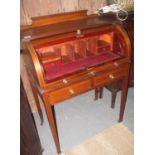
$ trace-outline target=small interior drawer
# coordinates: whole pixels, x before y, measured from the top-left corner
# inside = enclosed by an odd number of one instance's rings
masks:
[[[89,80],[85,80],[87,81],[80,82],[76,84],[66,87],[62,89],[57,90],[52,92],[47,95],[49,103],[52,105],[57,102],[70,98],[86,91],[90,89],[91,89],[91,81]]]

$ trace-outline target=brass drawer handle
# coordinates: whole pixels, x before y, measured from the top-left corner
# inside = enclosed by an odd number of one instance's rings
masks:
[[[76,34],[77,39],[78,38],[83,37],[85,36],[82,34],[80,29],[77,29]]]
[[[66,84],[69,82],[65,79],[63,79],[63,83]]]
[[[27,35],[29,36],[24,36],[23,39],[23,41],[29,41],[31,39],[31,35]]]
[[[114,62],[114,66],[118,67],[120,65],[116,62]]]
[[[89,72],[90,75],[95,76],[95,72],[93,71]]]
[[[72,96],[74,93],[75,93],[73,89],[70,89],[69,91]]]
[[[114,79],[115,78],[113,74],[110,74],[109,77],[110,79]]]
[[[79,29],[77,29],[76,33],[77,35],[81,35],[81,30]]]

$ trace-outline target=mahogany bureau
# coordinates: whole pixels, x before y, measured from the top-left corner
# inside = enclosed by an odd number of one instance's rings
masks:
[[[24,55],[26,63],[26,67],[34,94],[36,102],[38,102],[37,96],[38,94],[43,101],[51,130],[58,153],[61,152],[57,130],[54,113],[54,105],[73,97],[102,86],[111,82],[122,79],[122,88],[119,119],[119,123],[123,120],[123,116],[125,108],[128,84],[130,65],[130,58],[131,52],[130,41],[126,32],[121,26],[113,24],[109,21],[104,21],[96,16],[86,16],[85,12],[78,13],[69,13],[44,18],[42,19],[47,21],[43,24],[41,21],[39,26],[36,24],[38,20],[34,19],[34,27],[33,25],[28,28],[23,28],[21,31],[21,37],[24,50]],[[42,122],[43,122],[42,114],[41,110],[39,112]],[[50,23],[48,19],[53,19]],[[38,107],[40,110],[39,104],[37,103]]]

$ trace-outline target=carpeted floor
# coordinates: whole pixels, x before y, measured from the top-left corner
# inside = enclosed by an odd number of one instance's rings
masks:
[[[63,155],[133,155],[134,150],[133,143],[133,135],[129,129],[120,123],[119,123],[110,128],[106,129],[95,136],[72,148],[64,153],[61,154]]]

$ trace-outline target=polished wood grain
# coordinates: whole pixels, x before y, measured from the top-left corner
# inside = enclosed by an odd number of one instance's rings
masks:
[[[50,127],[54,140],[56,147],[58,153],[61,153],[60,145],[58,135],[57,127],[55,119],[55,115],[52,109],[50,108],[54,108],[54,106],[50,107],[52,106],[47,103],[48,102],[43,102],[45,103],[45,109],[47,116]],[[44,97],[44,101],[47,101],[46,97]]]
[[[94,80],[94,86],[97,87],[104,85],[107,83],[108,83],[114,80],[118,79],[123,76],[127,76],[125,75],[127,74],[130,67],[130,65],[129,65],[125,67],[123,67],[125,66],[121,67],[115,71],[112,71],[107,73],[103,73],[100,75],[95,77]]]
[[[77,84],[71,85],[67,87],[63,88],[59,90],[57,90],[47,94],[48,98],[49,99],[47,99],[49,103],[54,104],[60,101],[65,101],[63,100],[68,99],[72,97],[76,96],[89,90],[92,89],[91,82],[90,80],[85,80],[87,81],[78,82]]]
[[[88,17],[88,18],[69,21],[70,22],[64,21],[66,22],[59,21],[59,23],[55,24],[48,25],[27,29],[21,31],[21,35],[22,41],[26,48],[25,53],[26,58],[28,64],[27,67],[28,74],[30,79],[33,83],[33,85],[37,91],[37,95],[39,95],[43,101],[45,108],[47,116],[56,146],[58,153],[61,152],[57,129],[55,118],[54,109],[54,105],[68,99],[81,94],[90,90],[98,88],[115,81],[122,80],[122,93],[120,111],[119,121],[122,121],[125,108],[126,97],[127,93],[130,64],[131,50],[130,41],[126,31],[122,27],[118,25],[113,25],[110,20],[104,21],[99,18],[101,17]],[[119,39],[122,44],[123,52],[121,57],[120,55],[114,59],[110,59],[97,65],[93,65],[89,67],[91,61],[87,64],[88,66],[78,72],[74,72],[71,74],[64,75],[51,81],[47,81],[43,63],[38,53],[38,49],[43,47],[56,45],[58,46],[63,43],[69,44],[71,42],[82,41],[83,39],[88,40],[93,37],[94,38],[99,38],[96,36],[99,36],[105,34],[110,34],[109,36],[113,37],[112,33],[116,35]],[[96,51],[93,51],[91,58],[93,60],[97,55]],[[23,38],[28,35],[31,35],[31,38],[27,39]],[[112,51],[113,43],[113,39],[110,39],[112,43],[110,48]],[[84,56],[80,59],[82,60],[90,57],[88,56],[86,57]],[[79,60],[73,59],[71,61],[74,63]],[[81,29],[78,32],[80,31],[80,35],[77,33],[77,29]],[[91,43],[95,45],[95,40]],[[98,50],[98,46],[93,49]],[[61,65],[64,65],[64,62],[61,62]],[[75,19],[77,16],[75,14]],[[81,12],[78,13],[81,14]]]
[[[43,115],[40,104],[37,91],[34,85],[33,86],[33,82],[30,80],[29,79],[32,91],[35,101],[38,113],[39,113],[40,120],[41,120],[40,124],[43,125],[43,120],[44,122],[43,117]]]
[[[31,18],[32,22],[32,25],[24,25],[22,26],[21,24],[21,30],[27,29],[31,28],[38,27],[45,25],[53,24],[63,22],[67,20],[68,21],[76,20],[79,19],[83,19],[87,17],[87,10],[83,10],[79,11],[75,11],[63,13],[48,15],[44,16],[34,17]]]
[[[126,103],[128,88],[127,90],[128,86],[129,78],[129,73],[128,71],[128,75],[124,77],[122,82],[122,86],[121,91],[122,89],[121,94],[121,99],[120,110],[118,123],[119,122],[123,121],[124,112]]]

